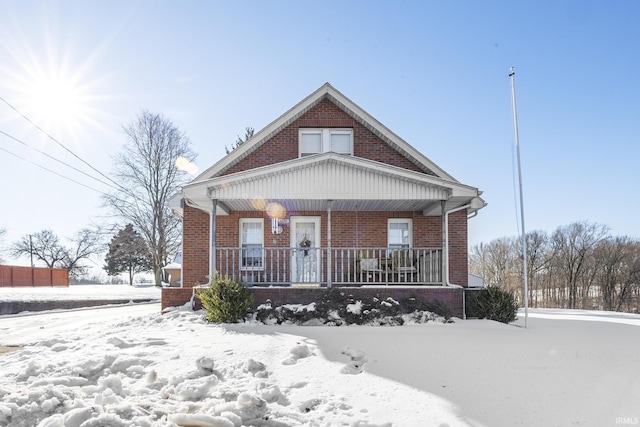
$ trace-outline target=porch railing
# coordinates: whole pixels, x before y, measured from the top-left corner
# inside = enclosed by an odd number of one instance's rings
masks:
[[[219,275],[226,276],[252,286],[317,285],[325,286],[329,284],[338,286],[363,285],[442,285],[442,248],[330,248],[287,248],[269,248],[250,246],[241,248],[216,248],[216,268]]]

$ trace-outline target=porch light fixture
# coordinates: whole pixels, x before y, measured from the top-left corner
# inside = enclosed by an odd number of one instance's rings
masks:
[[[272,218],[271,222],[272,224],[271,226],[272,234],[280,234],[283,232],[283,228],[279,225],[279,220],[276,218]]]

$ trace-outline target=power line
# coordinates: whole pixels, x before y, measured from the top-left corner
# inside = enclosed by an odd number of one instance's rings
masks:
[[[113,200],[118,201],[124,203],[130,203],[130,202],[107,193],[87,185],[48,168],[32,161],[8,150],[4,148],[0,147],[0,150],[5,152],[22,160],[33,165],[56,175],[60,177],[94,191],[100,194],[113,199]],[[0,131],[1,134],[5,132]],[[130,191],[126,193],[131,194]],[[135,195],[134,198],[135,201]]]
[[[75,167],[70,165],[69,164],[50,155],[39,149],[34,147],[19,139],[1,130],[0,129],[0,133],[11,139],[29,148],[30,148],[43,155],[86,176],[97,181],[114,189],[115,190],[119,190],[112,185],[93,176]]]
[[[56,143],[83,163],[115,185],[117,188],[105,183],[104,183],[112,188],[116,189],[133,198],[137,206],[138,198],[130,189],[124,187],[103,173],[81,158],[44,130],[2,97],[0,95],[0,100],[3,102],[30,124],[50,139]],[[116,201],[127,203],[129,202],[110,194],[108,194],[81,183],[35,163],[5,149],[0,148],[3,152],[4,151],[43,169],[62,177],[68,180],[93,190]],[[96,178],[91,176],[95,180],[102,182]],[[6,135],[3,131],[2,133]]]
[[[109,195],[99,190],[77,181],[61,174],[48,168],[38,164],[32,161],[12,152],[4,148],[0,147],[0,151],[1,150],[18,158],[22,160],[32,164],[45,170],[58,176],[68,180],[82,186],[97,192],[106,196]]]
[[[89,163],[80,157],[55,138],[48,133],[35,123],[31,119],[21,112],[4,98],[0,96],[0,100],[3,102],[30,124],[50,139],[56,143],[65,150],[71,154],[83,163],[115,185],[124,192],[128,192],[128,190],[97,169]]]

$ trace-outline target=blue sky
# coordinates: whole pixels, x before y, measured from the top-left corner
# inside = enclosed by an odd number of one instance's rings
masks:
[[[0,1],[0,96],[43,128],[74,153],[105,174],[113,170],[112,158],[126,141],[121,128],[143,110],[163,114],[190,137],[201,171],[215,163],[246,126],[262,128],[324,83],[331,84],[460,181],[481,189],[488,204],[470,223],[470,245],[518,233],[515,156],[509,68],[515,67],[527,230],[551,230],[582,219],[610,226],[613,234],[640,237],[635,216],[640,207],[636,189],[640,151],[640,25],[640,1],[320,1],[65,1]],[[63,238],[92,223],[106,221],[99,193],[36,167],[32,161],[103,192],[110,188],[56,162],[0,133],[0,181],[4,183],[0,225],[6,228],[5,246],[21,236],[49,228]],[[93,176],[97,174],[0,102],[0,130]],[[3,149],[29,160],[23,161]]]

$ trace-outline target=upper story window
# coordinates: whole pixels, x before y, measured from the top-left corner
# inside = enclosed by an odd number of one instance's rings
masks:
[[[353,130],[342,128],[299,128],[299,156],[302,157],[327,152],[333,152],[341,154],[353,155]]]

